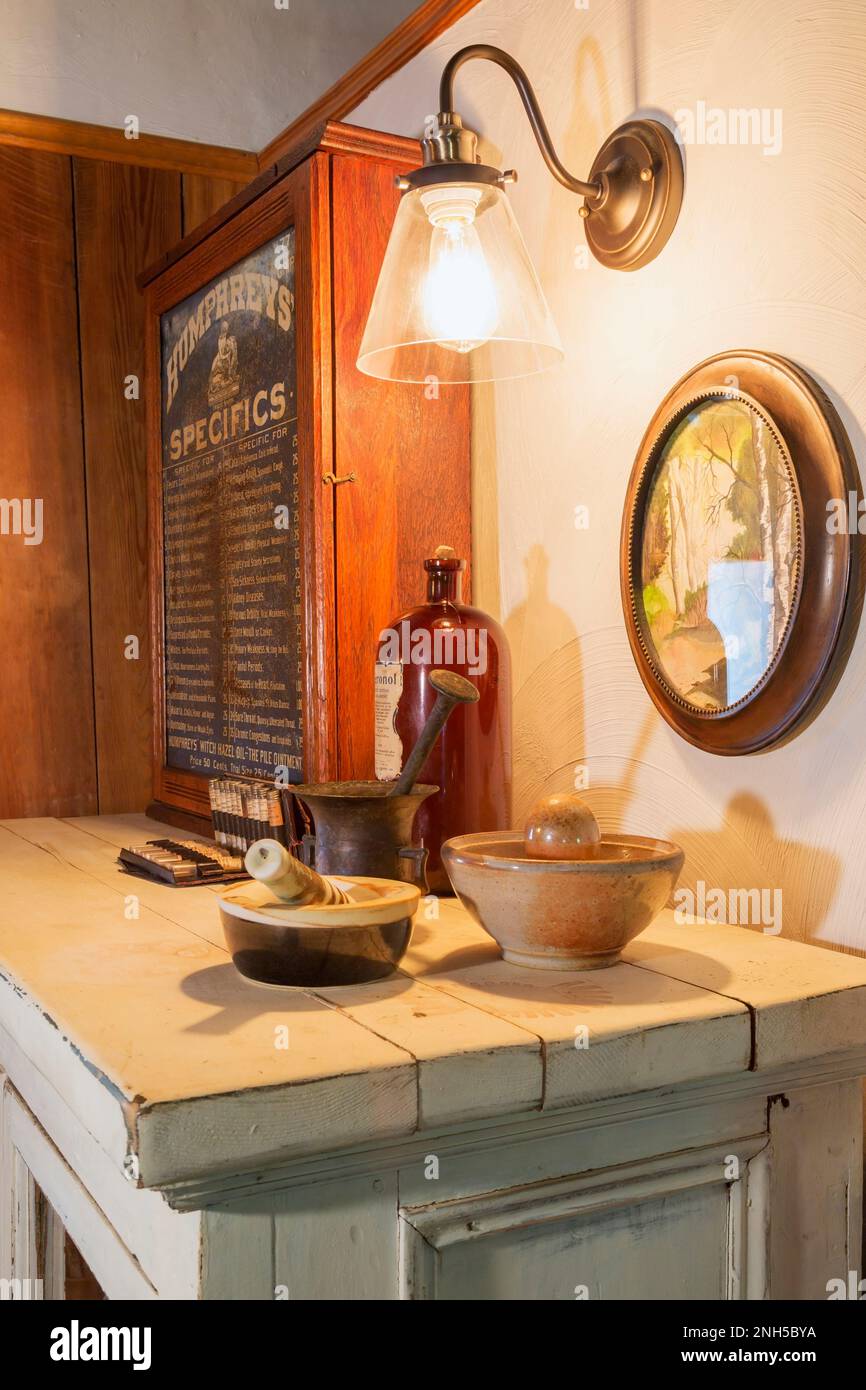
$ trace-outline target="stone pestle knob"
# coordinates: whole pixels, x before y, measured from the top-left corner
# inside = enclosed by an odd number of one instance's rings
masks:
[[[534,806],[527,820],[524,832],[524,849],[527,856],[538,859],[561,860],[576,860],[594,857],[601,838],[598,823],[590,807],[574,793],[557,793],[543,799]]]

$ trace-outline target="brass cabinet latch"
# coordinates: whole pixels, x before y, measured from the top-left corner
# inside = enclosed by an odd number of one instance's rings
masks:
[[[322,475],[322,479],[323,483],[330,484],[335,487],[343,483],[354,482],[357,480],[354,470],[351,474],[339,477],[333,472],[328,472]]]

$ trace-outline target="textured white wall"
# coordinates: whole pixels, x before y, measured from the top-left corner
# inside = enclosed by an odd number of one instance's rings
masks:
[[[289,10],[275,8],[274,0],[4,0],[0,9],[0,107],[119,127],[129,113],[138,115],[144,132],[259,150],[415,7],[415,0],[289,0]]]
[[[567,0],[483,0],[480,6],[368,99],[352,118],[361,124],[415,134],[434,108],[441,64],[458,47],[475,40],[497,43],[514,53],[534,80],[564,163],[584,176],[605,133],[635,111],[668,113],[704,101],[713,106],[782,108],[783,148],[776,158],[750,146],[688,148],[685,202],[677,230],[659,260],[634,275],[575,266],[575,248],[584,245],[576,199],[553,182],[542,166],[516,94],[501,71],[481,62],[463,70],[457,82],[457,108],[501,149],[505,164],[521,171],[512,201],[562,333],[567,358],[561,369],[538,378],[479,389],[476,400],[475,475],[478,599],[498,613],[510,634],[516,666],[516,752],[518,813],[539,793],[570,787],[576,762],[588,765],[591,799],[603,826],[676,838],[688,851],[684,883],[783,889],[784,933],[866,953],[866,638],[862,632],[835,696],[814,724],[786,747],[753,758],[721,759],[691,749],[655,714],[631,660],[619,602],[618,547],[623,497],[637,446],[654,407],[683,372],[711,353],[743,345],[771,350],[796,359],[825,385],[848,429],[863,472],[866,417],[866,7],[861,0],[643,0],[591,0],[587,10]],[[590,530],[575,531],[572,511],[578,503],[590,508]]]

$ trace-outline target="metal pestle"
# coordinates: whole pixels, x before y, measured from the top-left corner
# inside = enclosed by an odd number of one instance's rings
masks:
[[[388,796],[406,795],[410,792],[442,729],[455,706],[460,703],[469,704],[479,701],[479,691],[472,682],[455,672],[437,669],[431,672],[428,678],[430,684],[437,692],[437,698],[418,739],[399,776],[389,791]]]

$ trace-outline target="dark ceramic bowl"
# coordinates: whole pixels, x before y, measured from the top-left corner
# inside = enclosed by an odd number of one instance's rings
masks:
[[[291,909],[272,905],[274,897],[263,884],[240,884],[218,899],[224,934],[235,966],[244,977],[264,984],[299,987],[350,985],[382,979],[393,972],[409,945],[413,918],[421,893],[412,885],[377,879],[340,880],[341,886],[350,888],[362,884],[368,891],[363,902]]]

